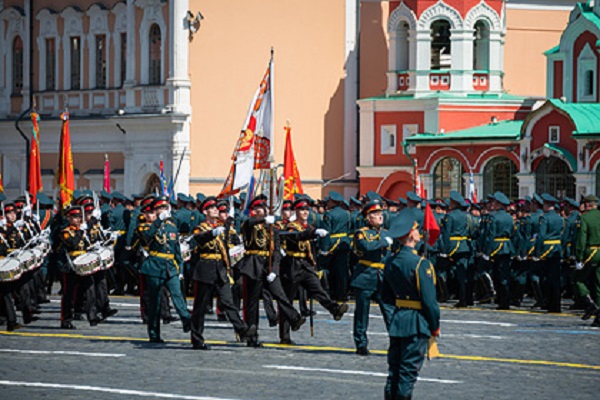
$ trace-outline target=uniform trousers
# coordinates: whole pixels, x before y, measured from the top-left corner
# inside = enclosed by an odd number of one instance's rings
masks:
[[[233,326],[237,334],[241,333],[247,329],[247,325],[242,320],[239,315],[239,311],[234,304],[231,291],[231,285],[227,282],[222,282],[218,281],[213,283],[195,281],[194,300],[192,315],[192,321],[191,342],[194,347],[203,346],[205,341],[203,334],[206,308],[212,301],[213,291],[217,292],[220,302],[220,306],[226,317]]]
[[[511,267],[511,259],[509,255],[501,255],[493,258],[494,276],[497,293],[497,299],[498,307],[502,309],[510,309],[510,289]]]
[[[580,270],[574,270],[572,275],[573,279],[573,289],[577,299],[590,295],[597,305],[600,305],[600,264],[596,263],[592,264],[588,263]],[[588,287],[589,281],[591,286],[591,291]]]
[[[95,292],[93,276],[80,276],[72,272],[63,273],[63,292],[61,302],[61,322],[66,323],[71,323],[73,319],[73,309],[76,302],[76,293],[84,297],[83,307],[86,313],[88,321],[93,321],[97,320]]]
[[[328,265],[328,281],[331,298],[337,301],[346,301],[350,277],[349,268],[349,255],[350,251],[349,246],[346,242],[340,241],[339,246],[330,257]]]
[[[408,337],[390,337],[390,345],[388,351],[388,376],[385,388],[385,398],[392,400],[411,397],[416,382],[418,377],[418,373],[422,367],[426,354],[428,337],[422,334]]]
[[[472,269],[470,269],[470,253],[461,253],[451,256],[454,263],[456,273],[456,277],[458,285],[458,290],[459,304],[464,306],[473,305],[473,294],[472,285],[474,278],[474,274]]]
[[[541,282],[544,295],[546,299],[546,304],[549,312],[561,312],[561,269],[560,256],[545,259],[540,261],[542,274],[541,276],[542,280]]]
[[[354,323],[353,336],[356,348],[368,348],[368,339],[366,333],[368,329],[369,321],[370,304],[371,300],[376,301],[379,306],[387,328],[389,324],[388,317],[387,319],[388,314],[384,309],[379,290],[375,289],[364,289],[354,287],[355,300]]]
[[[1,308],[4,316],[6,316],[7,321],[9,324],[13,324],[17,322],[16,310],[13,299],[13,293],[18,289],[19,281],[14,281],[12,282],[0,282],[0,288]]]
[[[177,275],[169,277],[165,278],[151,276],[147,276],[146,281],[148,288],[148,295],[147,328],[150,341],[160,339],[160,319],[161,297],[161,292],[165,287],[169,292],[177,313],[185,327],[186,322],[190,320],[190,315],[184,298],[181,292],[180,282]]]

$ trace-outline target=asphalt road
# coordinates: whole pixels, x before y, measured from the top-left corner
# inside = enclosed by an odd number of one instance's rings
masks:
[[[0,331],[0,399],[107,399],[112,400],[152,398],[177,399],[382,399],[387,370],[386,351],[388,341],[379,309],[372,306],[369,332],[371,356],[362,358],[354,354],[352,338],[352,307],[342,321],[334,322],[323,308],[317,306],[318,314],[315,318],[315,336],[311,338],[308,324],[292,335],[297,346],[279,346],[277,328],[269,328],[265,317],[261,321],[261,339],[265,341],[265,348],[248,348],[236,342],[233,330],[228,323],[217,322],[214,314],[208,317],[206,336],[213,349],[209,351],[193,351],[179,321],[162,327],[162,337],[168,341],[164,346],[147,344],[146,330],[139,316],[137,299],[130,297],[112,297],[112,305],[120,311],[115,317],[95,327],[90,327],[86,321],[76,321],[77,331],[59,330],[59,298],[53,295],[51,304],[44,304],[41,319],[16,332]],[[503,312],[486,309],[455,310],[445,307],[442,311],[442,335],[439,345],[442,357],[425,363],[414,393],[415,399],[597,399],[600,380],[600,329],[592,328],[573,314],[549,314],[524,311]]]

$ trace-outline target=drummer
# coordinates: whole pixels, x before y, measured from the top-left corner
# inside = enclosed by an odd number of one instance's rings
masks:
[[[117,314],[118,310],[110,308],[110,300],[108,294],[107,273],[107,269],[102,269],[91,275],[93,276],[96,299],[96,307],[102,316],[101,320],[104,320],[111,316]],[[100,209],[95,207],[92,199],[83,201],[86,223],[88,228],[87,233],[91,244],[100,246],[108,240],[102,229],[100,218],[101,214]],[[106,249],[110,248],[102,246]]]
[[[12,298],[13,296],[13,292],[17,289],[18,282],[12,281],[0,281],[0,314],[7,319],[7,331],[13,331],[22,327],[17,322],[16,313],[14,303]],[[5,236],[5,229],[7,222],[4,216],[4,211],[0,218],[0,264],[8,254],[9,244]]]
[[[85,297],[84,308],[89,322],[91,326],[96,326],[100,321],[97,314],[96,307],[96,299],[94,285],[94,280],[91,275],[83,276],[77,275],[75,271],[74,261],[86,253],[86,249],[90,244],[86,234],[87,224],[82,224],[82,214],[81,207],[77,206],[70,206],[65,212],[69,225],[61,231],[60,242],[58,250],[62,257],[62,261],[59,267],[63,275],[63,283],[61,305],[61,329],[76,329],[72,322],[75,291],[77,284],[80,288]]]
[[[5,222],[1,223],[5,226],[0,226],[0,234],[3,238],[2,240],[6,246],[6,256],[25,246],[26,242],[20,229],[24,224],[22,220],[17,220],[17,210],[14,203],[5,203],[4,210]],[[31,297],[30,285],[28,283],[31,277],[27,276],[19,278],[19,281],[12,285],[13,292],[18,294],[20,300],[24,323],[27,324],[37,319],[33,314],[33,309]]]

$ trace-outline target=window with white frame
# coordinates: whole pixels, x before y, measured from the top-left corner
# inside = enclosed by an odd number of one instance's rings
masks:
[[[56,76],[55,72],[56,66],[56,43],[54,38],[46,38],[45,41],[46,48],[45,51],[46,55],[45,66],[45,80],[46,78],[45,87],[46,90],[56,90]]]
[[[71,84],[70,89],[73,90],[79,90],[81,87],[81,41],[80,37],[70,37],[70,80]]]
[[[65,90],[79,90],[83,88],[82,76],[84,56],[83,55],[84,48],[83,13],[74,7],[68,7],[60,13],[60,18],[64,20],[63,39],[64,56],[63,69],[63,83]]]
[[[149,50],[149,61],[150,59],[149,68],[149,85],[161,85],[161,77],[162,43],[161,30],[158,24],[153,24],[150,29],[149,40],[150,45]]]
[[[20,95],[22,91],[23,87],[23,63],[24,57],[23,42],[20,36],[16,36],[13,41],[12,50],[12,95]]]
[[[381,134],[380,138],[381,146],[381,154],[392,155],[396,154],[396,144],[397,140],[396,129],[396,125],[382,125],[381,128]]]
[[[580,102],[596,102],[597,63],[597,59],[595,54],[588,43],[581,52],[577,60],[578,67],[577,68],[577,100]]]
[[[37,39],[39,60],[39,68],[41,72],[39,75],[39,87],[41,91],[48,90],[52,91],[58,89],[57,85],[58,81],[58,62],[60,43],[60,38],[58,32],[58,21],[59,15],[53,11],[48,9],[44,9],[37,13],[36,19],[39,21],[39,35]]]
[[[548,142],[551,143],[560,143],[560,127],[558,126],[550,126],[549,129],[549,137]]]
[[[106,88],[107,84],[107,76],[106,72],[107,68],[106,51],[106,35],[95,35],[95,50],[96,54],[95,61],[96,67],[95,88]]]
[[[412,136],[418,134],[419,129],[419,125],[417,124],[404,124],[403,127],[402,140],[405,141]],[[411,154],[415,154],[416,152],[416,147],[414,146],[410,146],[409,149],[409,153]]]

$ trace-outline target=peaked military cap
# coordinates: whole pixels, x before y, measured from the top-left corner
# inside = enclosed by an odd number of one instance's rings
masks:
[[[54,204],[54,203],[45,193],[41,192],[37,194],[37,200],[40,204],[41,205],[46,205],[50,206]]]
[[[282,204],[282,210],[291,210],[293,205],[293,202],[290,200],[284,200]]]
[[[13,202],[9,202],[4,204],[4,212],[11,212],[16,211],[16,208],[14,203]]]
[[[197,193],[196,196],[196,201],[202,203],[206,198],[206,196],[202,193]]]
[[[358,199],[352,196],[350,198],[350,203],[360,206],[362,205],[361,201]]]
[[[545,203],[549,204],[553,204],[558,203],[558,199],[557,199],[553,196],[547,193],[543,193],[541,197],[544,202]]]
[[[599,198],[597,196],[590,194],[591,195],[587,195],[584,199],[585,202],[592,203],[597,203],[599,202]]]
[[[408,201],[409,200],[418,203],[422,201],[422,198],[412,191],[408,191],[406,196]]]
[[[345,200],[343,196],[339,193],[337,191],[333,191],[333,190],[329,192],[329,196],[330,200],[338,202],[342,202]]]
[[[539,205],[543,205],[543,200],[538,194],[534,194],[532,200],[533,202],[537,202]]]
[[[366,196],[369,201],[373,200],[377,200],[382,201],[382,199],[381,195],[373,191],[368,191],[366,194]]]
[[[68,217],[75,216],[82,216],[82,211],[80,206],[69,206],[65,211],[65,215],[70,216]]]
[[[505,206],[506,206],[510,205],[510,201],[506,196],[506,195],[501,192],[495,192],[493,196],[493,198],[501,204]]]
[[[155,209],[159,208],[160,207],[167,207],[169,204],[169,199],[165,196],[160,196],[156,198],[155,198],[152,204],[152,208]]]
[[[106,191],[104,190],[103,190],[99,192],[99,196],[102,198],[104,198],[110,200],[112,197],[112,195]]]
[[[464,207],[468,205],[465,201],[464,197],[458,192],[454,190],[453,189],[450,193],[450,200],[455,202],[461,206],[462,207]]]
[[[405,206],[407,206],[407,202],[406,198],[402,197],[399,197],[398,199],[399,203]]]
[[[387,232],[389,237],[396,238],[401,238],[407,235],[414,229],[418,229],[418,224],[416,220],[414,212],[412,209],[406,208],[399,212],[395,218],[393,219]]]
[[[295,200],[293,204],[294,211],[295,210],[308,209],[310,208],[310,204],[308,199],[304,198],[300,198],[296,200]]]
[[[362,210],[362,214],[366,216],[367,215],[372,212],[382,211],[383,210],[381,201],[377,200],[372,200],[364,206]]]
[[[209,208],[213,207],[217,207],[217,198],[213,196],[207,196],[203,201],[201,205],[201,210],[203,211]]]

